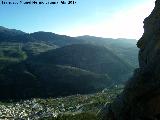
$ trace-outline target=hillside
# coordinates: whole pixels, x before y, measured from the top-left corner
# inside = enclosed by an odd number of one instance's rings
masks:
[[[57,48],[57,46],[52,44],[48,44],[43,42],[29,42],[25,43],[17,42],[0,42],[0,70],[6,66],[8,66],[10,64],[14,63],[18,63],[27,59],[28,58],[32,57],[33,56],[41,53],[50,50]]]
[[[60,47],[73,44],[81,43],[81,41],[72,37],[71,37],[64,35],[60,35],[50,32],[45,32],[41,31],[39,32],[35,32],[30,34],[30,36],[32,36],[35,40],[39,42],[40,41],[44,41],[50,43],[52,43]]]
[[[41,97],[53,97],[70,95],[79,93],[80,94],[86,94],[96,92],[110,86],[114,83],[124,83],[132,73],[133,68],[127,64],[122,60],[104,47],[92,45],[84,44],[74,45],[67,46],[46,52],[43,52],[39,54],[20,61],[14,62],[7,65],[1,68],[0,76],[1,88],[0,86],[1,95],[0,99],[6,99],[13,98],[20,99],[24,98]]]
[[[19,30],[13,29],[9,29],[2,26],[0,26],[0,37],[5,36],[6,36],[6,38],[10,36],[20,35],[25,34],[25,33]],[[1,37],[1,39],[2,39],[2,38]]]
[[[73,45],[67,46],[53,50],[43,53],[37,56],[30,59],[31,61],[35,61],[39,62],[55,64],[62,65],[69,65],[69,66],[81,68],[86,70],[101,74],[108,74],[111,79],[115,82],[120,83],[118,82],[123,82],[129,78],[132,73],[133,68],[128,64],[118,57],[112,52],[106,48],[105,47],[87,44],[76,44],[78,45]]]
[[[124,60],[124,61],[129,62],[127,63],[131,65],[135,68],[137,68],[139,66],[138,63],[138,53],[139,49],[136,47],[137,41],[138,40],[132,39],[127,39],[121,38],[119,39],[105,38],[90,36],[78,36],[80,37],[76,37],[81,40],[85,43],[97,45],[103,46],[107,48],[113,52],[118,56]]]
[[[97,74],[84,70],[68,66],[55,65],[51,64],[43,63],[33,63],[25,61],[25,62],[20,63],[11,65],[1,70],[0,75],[0,95],[1,93],[0,99],[20,99],[36,97],[52,97],[65,96],[75,94],[84,94],[96,92],[103,89],[111,84],[111,82],[107,75],[103,75]]]
[[[137,58],[138,52],[138,48],[136,47],[137,41],[133,39],[126,39],[122,38],[120,39],[104,38],[91,36],[87,36],[71,37],[63,35],[59,35],[49,32],[44,32],[40,31],[42,32],[37,32],[29,34],[33,37],[33,38],[39,41],[46,41],[54,44],[60,47],[68,45],[77,44],[92,44],[106,47],[107,48],[123,59],[123,60],[127,62],[135,68],[139,67],[138,66],[138,56]]]

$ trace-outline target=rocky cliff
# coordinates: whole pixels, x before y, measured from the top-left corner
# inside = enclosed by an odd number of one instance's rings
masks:
[[[132,78],[130,79],[125,88],[123,93],[118,97],[117,98],[114,103],[107,107],[105,115],[104,113],[104,119],[107,120],[160,120],[160,0],[156,0],[155,5],[155,7],[151,14],[144,20],[144,33],[140,40],[138,42],[136,47],[140,48],[139,55],[139,62],[140,68],[136,69],[134,74]]]

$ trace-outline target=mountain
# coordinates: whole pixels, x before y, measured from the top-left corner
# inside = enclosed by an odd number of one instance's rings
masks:
[[[11,36],[20,35],[25,34],[25,33],[19,30],[13,29],[9,29],[2,26],[0,26],[0,35],[5,34],[3,35]]]
[[[139,50],[136,46],[137,41],[133,39],[122,39],[124,38],[119,39],[105,38],[91,36],[87,36],[71,37],[63,35],[59,35],[49,32],[41,32],[43,31],[39,32],[31,33],[30,35],[34,38],[39,41],[46,41],[54,44],[60,47],[61,47],[74,44],[92,44],[96,45],[103,46],[111,50],[112,51],[131,65],[135,68],[139,67],[138,66],[138,56],[137,58],[138,50]]]
[[[99,40],[103,43],[101,44],[93,44],[94,40],[84,40],[79,38],[71,37],[63,35],[59,35],[49,32],[37,32],[29,34],[18,30],[1,27],[0,28],[0,92],[1,96],[0,99],[15,98],[19,99],[23,98],[42,97],[53,97],[70,95],[79,93],[80,94],[86,94],[99,91],[114,84],[125,83],[126,81],[131,75],[134,68],[132,62],[127,62],[124,58],[120,56],[122,46],[130,44],[125,42],[120,46],[113,45],[114,48],[119,49],[120,53],[117,54],[112,48],[112,45],[104,46],[103,41]],[[123,53],[123,54],[129,57],[129,54]],[[124,51],[128,49],[124,47]],[[133,52],[130,54],[134,56]]]
[[[85,35],[87,36],[80,36],[76,38],[83,40],[82,41],[85,43],[97,45],[103,46],[107,48],[112,51],[117,55],[127,62],[135,68],[139,67],[138,66],[138,53],[139,49],[136,47],[137,41],[138,40],[132,39],[126,39],[122,38],[116,39],[108,38],[104,38],[91,36]]]
[[[32,58],[31,57],[31,61],[35,61],[39,62],[55,64],[62,65],[64,65],[81,68],[86,70],[91,71],[95,73],[102,74],[108,74],[111,79],[116,82],[123,82],[129,78],[132,73],[133,67],[128,64],[121,59],[112,52],[106,48],[105,47],[88,44],[75,44],[77,45],[72,45],[63,47],[53,50],[46,52]]]
[[[97,46],[88,44],[78,44],[76,45],[72,45],[59,48],[38,54],[39,55],[32,56],[24,60],[10,64],[4,67],[0,71],[0,91],[1,96],[0,99],[6,99],[13,98],[20,99],[24,98],[41,97],[54,97],[70,95],[75,94],[86,94],[96,92],[111,86],[115,83],[124,83],[132,73],[133,68],[118,57],[113,53],[106,48],[101,46]]]
[[[32,33],[29,34],[18,30],[5,28],[4,27],[0,27],[0,44],[4,42],[7,42],[7,44],[12,44],[8,46],[10,46],[15,43],[22,44],[22,46],[25,48],[23,49],[28,51],[26,52],[31,55],[36,54],[36,50],[34,49],[32,49],[32,46],[34,46],[34,48],[39,49],[34,45],[37,44],[41,44],[39,45],[43,47],[40,48],[45,50],[40,50],[40,52],[44,52],[44,51],[54,49],[56,48],[74,44],[92,44],[96,45],[103,46],[110,50],[120,57],[122,59],[135,68],[139,67],[138,66],[138,59],[137,55],[138,53],[138,49],[136,46],[136,40],[128,39],[119,39],[103,38],[91,36],[87,36],[71,37],[63,35],[59,35],[54,33],[49,32],[45,32],[41,31]],[[46,45],[49,48],[45,49]],[[28,45],[25,45],[29,43],[29,47]],[[34,43],[33,44],[33,45],[30,44]],[[39,51],[37,51],[38,52],[39,54]]]
[[[111,80],[109,79],[107,75],[102,75],[91,72],[81,69],[73,67],[60,65],[56,65],[45,63],[37,63],[25,61],[24,62],[17,64],[13,64],[1,70],[0,75],[0,95],[1,93],[0,99],[25,99],[39,97],[43,98],[54,97],[64,96],[76,94],[86,94],[93,93],[99,91],[103,89],[111,84]]]
[[[91,43],[96,44],[100,41],[102,42],[98,43],[102,45],[102,43],[105,44],[103,43],[110,45],[124,46],[129,44],[131,47],[134,43],[134,46],[137,42],[137,40],[133,39],[120,38],[116,39],[110,38],[97,37],[93,36],[86,35],[82,36],[75,37],[77,38],[84,41],[85,42],[89,42],[87,43],[93,42]]]
[[[54,43],[56,45],[60,47],[73,44],[81,43],[81,41],[80,40],[73,38],[75,37],[71,37],[64,35],[59,35],[51,32],[47,32],[39,31],[41,32],[36,32],[29,34],[37,41],[45,41],[50,43]]]
[[[160,0],[156,0],[155,5],[155,7],[151,14],[144,20],[144,33],[140,40],[139,40],[137,45],[140,49],[139,54],[139,60],[140,68],[136,69],[134,74],[127,84],[125,88],[123,93],[110,105],[106,109],[104,120],[112,120],[110,119],[121,120],[160,120],[160,93],[159,95],[160,87],[160,50],[160,37],[159,33],[160,29],[160,15],[159,17],[160,9]]]
[[[19,30],[14,29],[10,29],[0,26],[0,42],[5,42],[3,41],[8,42],[16,42],[14,41],[22,42],[22,41],[30,39],[27,33],[23,32]]]

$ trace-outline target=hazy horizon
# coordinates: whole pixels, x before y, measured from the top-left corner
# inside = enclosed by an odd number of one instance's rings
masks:
[[[97,36],[91,35],[87,35],[83,34],[85,35],[75,36],[70,36],[65,34],[61,34],[55,33],[51,31],[46,31],[42,30],[44,31],[40,31],[26,32],[19,29],[12,28],[8,28],[4,26],[0,26],[1,27],[2,27],[13,30],[19,30],[25,33],[29,34],[39,32],[47,32],[52,33],[58,35],[63,35],[61,36],[65,35],[63,36],[74,37],[83,37],[81,36],[89,37],[93,37],[107,39],[117,39],[115,40],[122,39],[126,39],[133,40],[137,40],[139,39],[125,38],[113,38],[109,37]]]

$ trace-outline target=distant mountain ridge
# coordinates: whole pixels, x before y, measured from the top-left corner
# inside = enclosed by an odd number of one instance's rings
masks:
[[[12,35],[25,34],[25,32],[19,30],[13,29],[9,29],[2,26],[0,26],[0,33],[7,33],[8,35]]]
[[[14,29],[10,29],[2,27],[1,26],[2,30],[6,30],[9,32],[7,32],[4,34],[0,29],[0,42],[19,42],[23,43],[34,42],[43,42],[43,44],[51,46],[61,47],[63,46],[75,44],[93,44],[103,46],[114,52],[117,55],[127,62],[135,68],[139,67],[138,63],[138,59],[137,55],[139,50],[136,46],[137,41],[136,40],[128,39],[119,38],[121,39],[104,38],[91,36],[86,35],[84,36],[75,37],[71,37],[64,35],[60,35],[50,32],[43,32],[43,31],[31,33],[29,34],[18,30],[18,32]],[[10,32],[10,31],[12,31],[11,33],[14,33],[14,34],[14,36],[9,34]],[[18,33],[18,34],[15,34],[16,33]],[[21,33],[20,35],[19,33]]]
[[[136,68],[139,66],[138,63],[138,55],[137,57],[139,49],[136,47],[137,41],[137,40],[132,39],[128,39],[118,38],[120,39],[105,38],[97,37],[85,35],[86,36],[80,36],[76,38],[83,40],[82,41],[86,43],[98,45],[103,46],[114,52],[114,53],[120,57],[131,65]]]

